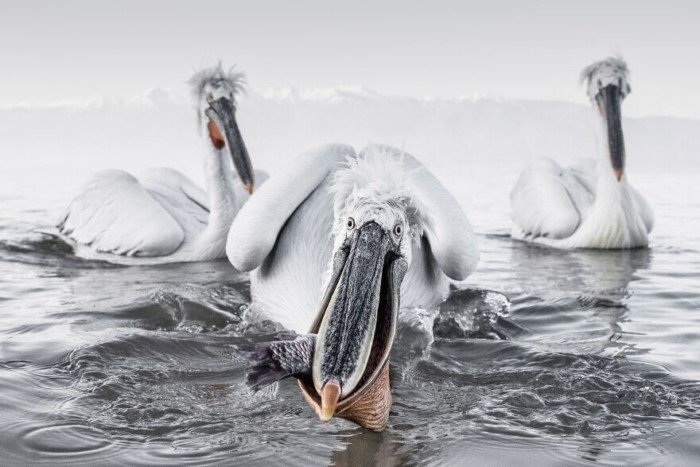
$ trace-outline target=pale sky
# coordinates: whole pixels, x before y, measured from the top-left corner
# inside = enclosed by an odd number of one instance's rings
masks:
[[[628,115],[667,115],[700,119],[700,1],[562,1],[382,1],[216,1],[60,1],[0,0],[0,106],[85,99],[97,95],[113,97],[128,96],[147,88],[182,84],[196,67],[222,59],[226,65],[237,63],[248,75],[251,87],[259,90],[289,86],[322,87],[341,85],[363,85],[385,94],[443,97],[483,94],[502,97],[586,103],[584,92],[577,82],[579,71],[590,62],[618,52],[623,54],[631,67],[633,92],[624,108]]]

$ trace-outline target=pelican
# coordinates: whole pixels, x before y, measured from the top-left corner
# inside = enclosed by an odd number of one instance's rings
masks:
[[[103,253],[153,262],[192,261],[205,261],[225,257],[226,235],[236,214],[253,190],[256,176],[236,121],[236,103],[244,84],[244,75],[233,68],[226,73],[220,63],[214,67],[201,70],[191,78],[190,83],[198,110],[198,125],[203,138],[206,152],[204,162],[207,193],[183,174],[171,168],[151,168],[135,176],[120,170],[105,170],[97,173],[86,183],[67,208],[58,225],[61,234],[81,246],[88,256],[101,257]],[[230,158],[239,177],[235,179],[227,158]],[[266,178],[264,173],[258,172],[258,178]]]
[[[553,247],[566,249],[581,248],[619,249],[647,246],[654,221],[653,212],[645,200],[628,182],[625,167],[626,156],[621,121],[621,104],[630,91],[628,65],[620,58],[614,57],[594,63],[582,70],[581,78],[599,121],[599,160],[586,159],[571,167],[562,167],[550,158],[536,159],[522,172],[511,193],[511,217],[514,222],[513,237]]]
[[[464,280],[476,267],[478,256],[476,240],[468,219],[456,201],[432,174],[413,157],[389,146],[369,146],[357,155],[351,146],[327,145],[302,155],[288,171],[271,178],[241,210],[228,235],[227,256],[236,269],[251,272],[252,309],[301,334],[263,347],[252,375],[252,385],[267,384],[287,376],[298,377],[304,396],[323,422],[337,414],[376,431],[385,427],[391,403],[388,364],[400,307],[432,307],[447,297],[451,282]]]

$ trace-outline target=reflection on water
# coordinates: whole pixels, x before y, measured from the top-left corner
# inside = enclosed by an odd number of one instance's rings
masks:
[[[604,463],[686,463],[700,455],[700,357],[699,295],[694,280],[700,270],[698,251],[660,248],[613,252],[558,252],[514,241],[502,235],[481,236],[482,264],[471,282],[479,287],[457,291],[437,310],[403,309],[390,369],[395,402],[386,432],[369,433],[341,419],[319,425],[292,380],[253,395],[244,386],[244,353],[280,330],[275,323],[254,320],[246,314],[250,298],[247,277],[232,270],[226,262],[127,267],[80,260],[64,245],[45,235],[7,224],[0,239],[0,416],[0,444],[5,462],[121,462],[170,464],[183,461],[200,462],[283,463],[295,465],[389,465],[423,463],[454,465],[501,462],[550,464],[589,461]]]
[[[406,463],[411,458],[407,455],[402,455],[400,451],[400,444],[395,442],[391,433],[386,431],[381,433],[372,432],[364,430],[352,430],[347,432],[347,436],[341,449],[332,452],[329,464],[334,465],[345,465],[352,466],[365,465],[388,466],[401,465]]]
[[[649,269],[652,265],[653,250],[646,248],[628,250],[584,250],[564,251],[546,248],[522,242],[513,242],[510,258],[514,273],[523,289],[542,290],[546,288],[553,292],[566,291],[585,291],[595,294],[619,294],[619,298],[623,298],[630,283],[639,269]],[[538,283],[537,279],[547,280],[546,284]]]
[[[628,250],[599,251],[595,250],[559,251],[519,242],[511,250],[510,258],[514,277],[518,284],[528,309],[527,314],[557,312],[553,319],[560,320],[565,327],[552,327],[551,331],[570,333],[607,333],[608,341],[596,339],[592,343],[582,338],[566,344],[580,346],[580,351],[601,352],[607,349],[626,345],[619,341],[624,330],[622,326],[629,312],[630,282],[639,279],[637,271],[651,269],[653,252],[647,248]],[[587,328],[571,327],[567,324],[582,312],[588,316]],[[547,333],[540,337],[555,337]],[[593,330],[602,325],[606,327]]]

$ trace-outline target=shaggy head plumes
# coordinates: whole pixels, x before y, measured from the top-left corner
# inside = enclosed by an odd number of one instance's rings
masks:
[[[627,96],[631,91],[629,83],[629,72],[627,64],[621,56],[616,57],[610,57],[594,63],[583,69],[580,75],[580,82],[586,86],[589,97],[593,100],[602,88],[609,85],[613,85],[618,87],[623,98]]]
[[[402,218],[408,227],[408,234],[415,240],[419,238],[423,229],[419,205],[410,187],[413,168],[406,164],[403,156],[375,147],[357,157],[348,158],[345,167],[335,174],[331,188],[334,195],[335,233],[343,229],[347,216],[370,217],[390,231],[396,218]],[[361,218],[355,219],[360,222]]]
[[[217,64],[209,68],[205,68],[195,73],[189,81],[194,99],[199,101],[209,89],[217,89],[223,91],[235,100],[245,92],[246,81],[245,74],[237,69],[235,66],[226,71],[224,70],[221,61]]]

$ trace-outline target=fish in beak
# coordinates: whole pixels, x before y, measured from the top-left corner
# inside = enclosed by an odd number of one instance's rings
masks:
[[[375,222],[369,222],[352,232],[334,255],[332,274],[318,313],[309,334],[281,342],[275,342],[259,349],[252,355],[253,365],[248,375],[248,384],[255,389],[288,376],[296,377],[305,398],[323,422],[337,416],[350,420],[368,429],[379,431],[385,429],[392,401],[389,383],[389,358],[397,327],[400,289],[408,264],[388,231]]]
[[[221,98],[210,102],[209,107],[205,112],[209,120],[207,127],[212,143],[216,149],[221,150],[227,146],[234,167],[242,183],[250,195],[254,188],[254,174],[253,169],[248,152],[239,130],[235,116],[235,107],[232,101],[226,98]]]
[[[624,139],[622,130],[621,107],[622,98],[619,87],[613,84],[602,87],[596,97],[596,103],[601,114],[605,120],[609,154],[612,167],[616,178],[619,182],[624,174],[625,154]]]

